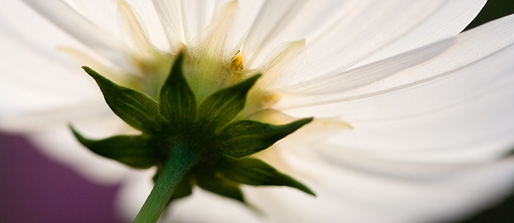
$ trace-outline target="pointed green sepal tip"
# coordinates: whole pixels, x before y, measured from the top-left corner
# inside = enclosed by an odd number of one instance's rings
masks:
[[[131,126],[144,132],[158,132],[161,128],[160,123],[163,119],[160,115],[157,102],[145,94],[135,90],[118,85],[106,78],[87,66],[84,66],[83,69],[95,80],[103,94],[105,100],[114,113]]]
[[[243,120],[231,123],[224,128],[217,137],[218,143],[217,145],[222,154],[237,158],[248,156],[268,148],[281,139],[292,133],[313,120],[313,118],[305,118],[283,125],[275,125],[249,120]]]
[[[239,186],[239,184],[232,181],[228,180],[220,175],[215,173],[210,173],[199,176],[197,182],[198,186],[208,191],[210,191],[219,195],[236,200],[242,203],[246,204],[243,193]]]
[[[197,106],[195,95],[188,84],[184,76],[182,66],[184,58],[184,53],[181,52],[177,57],[171,69],[168,77],[161,89],[159,100],[159,110],[162,115],[169,120],[172,127],[187,125],[194,122],[196,118]]]
[[[261,160],[252,157],[248,157],[239,159],[227,157],[219,165],[218,169],[223,176],[232,181],[244,184],[258,186],[274,185],[275,186],[285,186],[292,187],[311,195],[316,196],[314,192],[306,186],[293,178],[279,171],[270,165]]]
[[[84,146],[93,152],[101,156],[118,161],[132,167],[144,169],[149,168],[156,163],[157,159],[151,148],[148,145],[148,140],[141,136],[120,135],[100,140],[94,140],[88,139],[83,136],[71,125],[69,127],[77,140]]]
[[[207,97],[199,106],[198,113],[198,120],[205,124],[205,128],[209,128],[218,129],[222,127],[233,119],[242,111],[245,106],[248,92],[251,88],[261,76],[259,73],[249,78],[236,84],[220,90]]]
[[[223,196],[239,201],[252,208],[250,204],[246,203],[240,185],[271,185],[292,187],[311,195],[315,196],[314,192],[305,185],[258,159],[248,156],[268,148],[281,139],[292,133],[313,120],[309,118],[300,119],[284,125],[275,125],[249,120],[233,120],[245,108],[249,92],[262,75],[258,74],[235,84],[219,90],[205,98],[201,103],[197,103],[194,93],[188,84],[183,69],[184,55],[181,51],[177,57],[161,89],[158,102],[142,92],[118,85],[87,66],[82,67],[97,83],[104,96],[105,100],[114,113],[131,126],[142,131],[142,135],[121,135],[99,140],[94,140],[84,137],[70,125],[71,130],[79,142],[96,154],[118,161],[136,168],[146,168],[157,165],[158,170],[154,177],[156,184],[134,222],[155,222],[170,201],[191,195],[194,185]],[[167,158],[162,155],[167,154]]]

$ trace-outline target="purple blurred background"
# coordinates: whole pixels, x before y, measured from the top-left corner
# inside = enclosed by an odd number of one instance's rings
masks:
[[[29,223],[33,222],[72,223],[89,223],[93,222],[102,223],[114,223],[121,222],[115,214],[114,201],[117,186],[105,186],[92,183],[83,178],[65,166],[58,164],[47,158],[20,136],[10,135],[0,133],[0,223]]]

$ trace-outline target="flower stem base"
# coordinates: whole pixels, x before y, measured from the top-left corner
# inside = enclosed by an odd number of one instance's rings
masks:
[[[157,221],[169,202],[178,184],[191,168],[197,164],[200,157],[198,152],[185,146],[176,146],[171,150],[169,158],[158,178],[151,192],[134,221],[136,223],[144,223],[155,222]]]

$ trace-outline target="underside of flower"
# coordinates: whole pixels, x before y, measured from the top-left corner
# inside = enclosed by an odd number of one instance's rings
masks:
[[[89,67],[83,67],[88,74],[95,79],[112,111],[133,128],[140,131],[141,135],[120,135],[101,140],[87,139],[72,128],[75,137],[85,146],[95,153],[136,168],[158,168],[154,176],[155,186],[136,219],[139,222],[155,222],[166,206],[172,201],[190,195],[195,185],[204,189],[247,204],[239,185],[274,185],[294,187],[306,193],[315,195],[309,188],[252,155],[268,148],[276,142],[310,122],[312,118],[267,123],[269,113],[280,113],[269,108],[280,99],[280,94],[267,87],[291,61],[296,58],[304,45],[304,41],[291,42],[266,64],[248,70],[240,50],[229,49],[227,35],[231,29],[237,9],[237,1],[228,2],[218,10],[204,32],[193,41],[179,46],[170,45],[171,53],[161,51],[152,45],[135,12],[127,2],[120,0],[118,4],[124,29],[130,46],[124,59],[127,67],[119,79],[111,71],[100,66],[105,77]]]
[[[510,191],[514,181],[514,164],[512,154],[514,123],[513,82],[514,58],[514,14],[466,32],[461,32],[485,4],[485,0],[366,1],[224,0],[209,1],[199,0],[118,0],[98,1],[76,0],[22,0],[11,2],[0,15],[3,58],[0,67],[0,130],[29,133],[28,138],[59,161],[102,183],[115,183],[123,180],[119,198],[124,217],[134,218],[151,188],[152,174],[155,185],[136,222],[154,222],[171,201],[171,220],[203,222],[331,222],[417,222],[454,220],[495,202]],[[108,110],[95,84],[76,67],[80,64],[96,81],[116,117]],[[82,148],[62,125],[71,122],[81,131],[73,130],[75,137],[91,151]],[[257,219],[244,207],[255,207],[266,216]],[[134,172],[118,163],[147,170]],[[79,61],[72,64],[61,52]],[[289,187],[256,187],[260,185],[280,185]],[[305,185],[315,190],[317,198],[307,195],[313,193]],[[110,138],[89,139],[93,135]],[[95,154],[112,159],[106,161]]]
[[[245,203],[244,197],[240,188],[240,184],[255,185],[276,185],[293,187],[314,196],[312,191],[304,185],[251,155],[266,149],[276,142],[310,122],[312,118],[301,119],[284,125],[274,125],[251,120],[243,120],[236,118],[245,107],[249,91],[261,75],[258,74],[239,82],[218,90],[198,102],[195,92],[184,76],[185,53],[180,53],[177,57],[167,79],[160,90],[158,101],[141,92],[117,85],[90,68],[84,67],[85,71],[97,82],[109,107],[123,120],[132,127],[143,132],[139,135],[120,135],[101,140],[92,140],[84,137],[72,128],[74,134],[81,143],[92,151],[102,156],[119,161],[135,168],[148,168],[156,166],[157,171],[154,177],[156,184],[136,220],[142,222],[155,221],[170,201],[190,195],[193,186],[197,185],[204,189]],[[232,69],[237,70],[243,66],[237,55],[232,61]]]

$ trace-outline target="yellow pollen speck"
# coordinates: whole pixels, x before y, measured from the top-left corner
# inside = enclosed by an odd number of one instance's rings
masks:
[[[235,56],[231,59],[231,69],[236,72],[243,70],[242,56],[241,55],[238,50]]]

